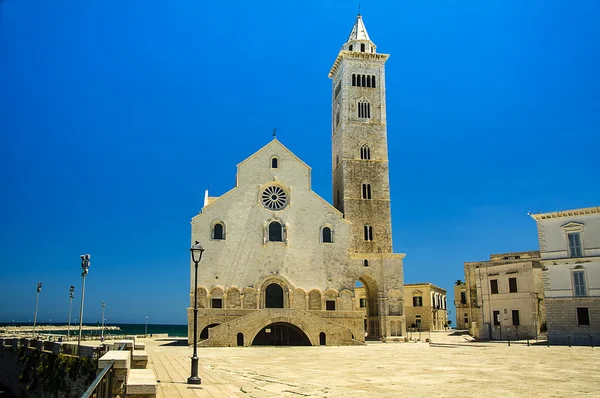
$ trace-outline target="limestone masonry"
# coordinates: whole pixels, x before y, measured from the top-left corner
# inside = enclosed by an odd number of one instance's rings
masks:
[[[192,242],[200,241],[205,250],[198,271],[198,290],[194,292],[194,263],[190,263],[190,307],[188,311],[188,341],[193,342],[193,309],[196,292],[198,309],[198,331],[202,346],[287,345],[343,345],[362,344],[366,339],[401,340],[406,333],[404,302],[403,254],[393,253],[390,206],[385,95],[385,63],[389,55],[376,53],[376,46],[370,39],[359,14],[349,38],[340,51],[329,74],[332,79],[332,137],[333,207],[311,190],[311,169],[276,139],[238,165],[236,187],[218,198],[207,197],[201,212],[192,219]],[[357,299],[357,284],[364,301],[363,309]]]

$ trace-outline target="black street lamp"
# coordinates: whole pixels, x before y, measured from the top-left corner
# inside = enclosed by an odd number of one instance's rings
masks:
[[[198,366],[197,345],[198,341],[197,324],[197,314],[198,310],[197,305],[197,290],[198,268],[198,264],[202,257],[204,250],[198,241],[195,241],[195,243],[190,249],[192,260],[195,265],[194,288],[194,326],[193,330],[194,336],[194,344],[193,355],[191,359],[191,376],[187,380],[187,384],[201,384],[201,380],[198,375]]]
[[[90,265],[90,254],[80,255],[81,260],[82,274],[81,273],[82,279],[82,293],[81,297],[79,326],[78,349],[79,353],[79,347],[81,342],[82,334],[83,309],[84,304],[85,282],[85,277],[87,276]]]

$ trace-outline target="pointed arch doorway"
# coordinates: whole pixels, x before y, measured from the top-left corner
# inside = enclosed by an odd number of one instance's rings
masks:
[[[355,283],[355,292],[360,292],[358,296],[360,309],[364,311],[364,319],[365,339],[370,340],[379,340],[381,337],[379,306],[377,294],[377,285],[373,279],[363,274]]]

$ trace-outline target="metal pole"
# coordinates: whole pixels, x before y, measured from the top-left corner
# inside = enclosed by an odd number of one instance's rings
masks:
[[[43,283],[39,282],[37,283],[36,296],[36,306],[34,316],[34,320],[32,334],[33,338],[35,338],[35,329],[36,325],[38,308],[39,298],[39,293],[41,292],[42,284]]]
[[[74,286],[70,286],[70,299],[69,297],[70,305],[68,322],[68,326],[67,341],[69,340],[70,336],[71,314],[72,316],[72,302],[74,295],[73,296],[74,290]]]
[[[79,351],[79,347],[81,342],[82,336],[82,330],[83,310],[84,303],[85,283],[85,273],[82,273],[82,290],[80,306],[79,330],[78,341],[78,353]]]
[[[198,376],[198,367],[197,344],[198,335],[197,332],[197,315],[198,311],[197,304],[197,296],[198,262],[194,260],[195,266],[194,291],[194,326],[193,330],[194,336],[194,343],[192,360],[191,367],[191,375],[186,382],[189,384],[201,384],[201,380]]]
[[[79,331],[78,344],[78,348],[77,352],[79,353],[79,348],[81,343],[82,335],[83,310],[84,305],[85,283],[85,278],[88,273],[88,270],[90,266],[90,254],[80,255],[81,260],[82,274],[82,290],[80,308]]]
[[[101,337],[101,341],[104,341],[104,322],[105,306],[105,302],[102,302],[102,326]]]

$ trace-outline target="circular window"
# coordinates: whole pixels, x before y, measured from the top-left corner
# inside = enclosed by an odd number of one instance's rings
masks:
[[[288,198],[286,193],[281,187],[277,186],[268,186],[263,192],[261,196],[261,200],[264,207],[270,210],[280,210],[286,207],[288,202]]]

